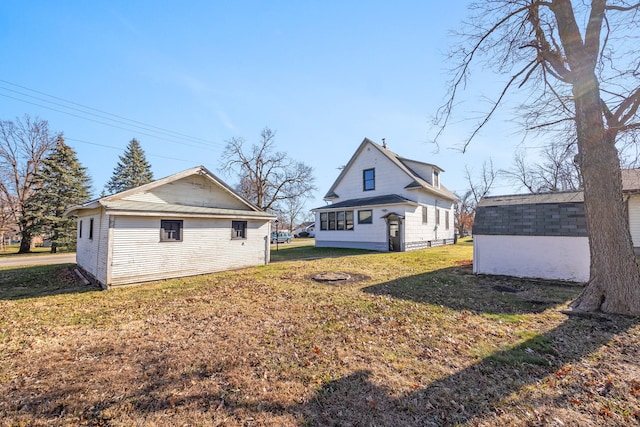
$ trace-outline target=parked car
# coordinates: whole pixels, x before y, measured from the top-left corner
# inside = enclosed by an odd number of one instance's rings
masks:
[[[293,236],[303,238],[308,237],[315,237],[315,225],[316,224],[312,223],[311,224],[304,227],[302,227],[294,231]]]
[[[291,233],[287,231],[283,231],[277,232],[273,231],[271,234],[271,242],[272,244],[279,243],[290,243],[292,239],[292,235]]]

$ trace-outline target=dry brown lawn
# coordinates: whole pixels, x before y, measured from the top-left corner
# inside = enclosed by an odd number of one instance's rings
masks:
[[[608,316],[574,316],[560,312],[581,289],[567,284],[471,275],[471,247],[468,243],[401,254],[371,253],[319,259],[282,261],[258,268],[153,283],[102,292],[76,288],[68,266],[53,267],[36,280],[26,268],[17,275],[15,270],[0,270],[0,426],[434,426],[632,426],[640,423],[640,328],[636,319]],[[355,281],[328,284],[312,281],[310,275],[321,272],[348,272]],[[38,293],[38,281],[64,280],[50,292]],[[25,287],[34,289],[33,295],[24,292]]]

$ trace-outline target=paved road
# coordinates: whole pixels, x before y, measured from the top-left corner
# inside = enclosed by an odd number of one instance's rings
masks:
[[[76,253],[64,253],[62,254],[43,255],[13,256],[6,256],[0,257],[0,267],[32,266],[35,265],[46,265],[70,263],[76,263]]]

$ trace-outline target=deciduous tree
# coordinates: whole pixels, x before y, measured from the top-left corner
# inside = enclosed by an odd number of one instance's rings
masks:
[[[119,161],[114,169],[113,173],[105,188],[108,193],[112,194],[130,189],[150,182],[154,179],[150,164],[146,159],[145,154],[139,142],[134,137],[129,143],[123,155],[119,157]]]
[[[471,6],[475,12],[462,35],[466,38],[453,54],[460,61],[450,85],[450,95],[439,116],[441,129],[446,126],[460,91],[467,82],[472,64],[481,59],[496,73],[510,74],[505,85],[469,139],[467,144],[492,116],[512,89],[528,87],[530,94],[527,100],[527,124],[529,129],[550,129],[567,124],[571,125],[577,144],[577,159],[583,182],[591,261],[589,284],[572,306],[577,311],[601,311],[631,315],[640,315],[640,273],[633,250],[622,193],[620,160],[617,146],[637,141],[640,124],[638,109],[640,105],[640,4],[621,0],[594,0],[581,2],[568,0],[485,0]]]
[[[286,210],[283,203],[292,199],[307,199],[316,189],[314,182],[313,169],[304,163],[290,159],[285,152],[275,151],[275,132],[268,128],[262,130],[259,144],[252,145],[248,150],[245,146],[246,142],[243,138],[235,137],[228,141],[222,156],[223,166],[219,169],[227,175],[235,173],[239,179],[238,190],[242,195],[261,209],[282,212]]]
[[[21,238],[19,253],[26,253],[30,251],[34,228],[32,218],[25,209],[34,189],[34,179],[41,167],[45,157],[55,144],[55,138],[50,134],[47,121],[38,118],[32,119],[26,115],[22,119],[18,118],[14,121],[0,121],[0,190],[3,194],[3,200],[7,205],[13,219],[17,225]]]

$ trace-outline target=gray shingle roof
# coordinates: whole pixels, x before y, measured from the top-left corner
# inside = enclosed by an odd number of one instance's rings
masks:
[[[531,194],[489,197],[483,198],[478,204],[473,229],[473,234],[480,235],[515,235],[538,236],[587,236],[586,221],[584,207],[584,200],[582,192],[563,192],[559,193]]]
[[[370,206],[374,206],[398,204],[404,204],[408,203],[413,205],[417,205],[417,203],[411,200],[395,194],[386,195],[373,197],[354,199],[347,200],[313,209],[313,211],[328,210],[343,208],[350,208]]]

